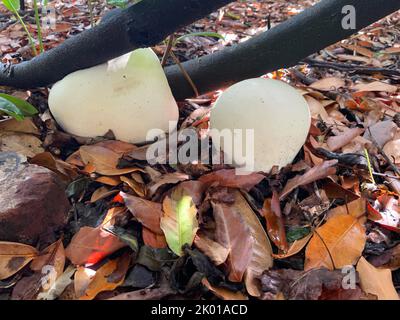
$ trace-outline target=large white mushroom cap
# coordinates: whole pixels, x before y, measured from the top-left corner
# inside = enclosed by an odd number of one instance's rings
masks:
[[[245,136],[247,132],[243,131],[242,141],[243,147],[237,141],[229,145],[221,138],[221,146],[226,154],[225,159],[233,158],[233,166],[240,167],[247,165],[245,171],[260,171],[269,172],[274,165],[282,167],[292,162],[306,140],[310,125],[310,112],[306,101],[298,91],[289,85],[281,81],[259,78],[242,81],[227,89],[217,100],[211,114],[211,128],[221,130],[227,129],[232,131],[236,129],[254,129],[254,166],[251,170],[249,160],[238,155],[243,149],[243,156],[247,147]],[[235,154],[235,149],[240,152]],[[234,137],[239,135],[233,133]]]
[[[66,131],[79,136],[90,137],[101,136],[112,130],[117,139],[131,143],[144,142],[149,129],[160,129],[167,132],[169,125],[169,121],[178,121],[178,108],[173,96],[158,58],[150,48],[139,49],[94,67],[77,71],[68,75],[53,86],[49,96],[49,107],[58,124]]]

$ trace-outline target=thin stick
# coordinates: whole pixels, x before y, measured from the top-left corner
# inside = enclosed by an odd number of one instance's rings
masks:
[[[169,36],[168,40],[167,47],[162,58],[162,61],[161,64],[163,68],[166,64],[168,58],[172,49],[175,40],[175,36],[173,34]]]
[[[333,258],[329,249],[322,237],[320,236],[316,229],[314,231],[317,236],[319,237],[326,249],[330,258],[333,268],[334,269],[336,270],[337,269],[334,262]]]
[[[194,92],[196,97],[199,96],[199,92],[197,88],[192,80],[189,75],[183,67],[179,60],[173,52],[174,51],[170,51],[170,54],[173,59],[178,66],[181,71],[183,74],[186,80],[188,81],[192,88]]]

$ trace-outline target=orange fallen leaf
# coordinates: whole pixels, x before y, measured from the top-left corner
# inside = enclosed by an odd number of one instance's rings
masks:
[[[202,278],[202,284],[219,298],[225,300],[248,300],[248,297],[243,294],[242,292],[238,291],[235,292],[222,287],[212,286],[206,278]]]
[[[313,234],[311,233],[306,236],[300,239],[294,241],[286,252],[277,254],[272,254],[273,257],[277,259],[284,259],[294,255],[298,253],[304,248],[311,238]]]
[[[366,242],[365,228],[357,219],[350,215],[338,215],[331,218],[323,225],[315,230],[312,238],[306,247],[304,270],[324,267],[330,270],[348,265],[353,265],[361,255]]]

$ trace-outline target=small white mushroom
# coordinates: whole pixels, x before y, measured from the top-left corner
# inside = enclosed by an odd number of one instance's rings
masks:
[[[300,93],[289,85],[281,81],[257,78],[243,81],[232,86],[222,93],[211,112],[211,128],[221,131],[227,129],[233,133],[233,143],[221,139],[221,146],[225,154],[225,159],[232,159],[234,167],[245,167],[244,171],[260,171],[269,172],[274,165],[282,167],[292,162],[304,143],[308,134],[311,119],[308,105]],[[246,134],[245,129],[254,129],[254,156],[246,153]],[[235,129],[242,130],[242,139],[234,139],[240,135],[234,132]],[[215,136],[212,131],[213,141]],[[250,163],[254,160],[254,166]],[[248,152],[252,153],[250,148]]]
[[[79,136],[90,137],[101,136],[112,130],[116,138],[123,141],[134,143],[146,141],[146,135],[150,129],[159,129],[167,131],[169,127],[169,121],[178,121],[178,108],[173,96],[162,68],[156,55],[150,48],[136,50],[97,66],[72,73],[68,75],[53,86],[49,96],[49,107],[56,121],[65,131]]]

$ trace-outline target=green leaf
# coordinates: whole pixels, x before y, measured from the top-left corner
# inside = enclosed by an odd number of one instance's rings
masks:
[[[24,119],[24,115],[23,114],[15,104],[6,99],[2,97],[0,97],[0,112],[3,112],[8,115],[16,119],[17,120],[22,120]]]
[[[193,33],[190,33],[182,36],[176,39],[176,42],[179,42],[183,40],[184,38],[189,37],[195,36],[206,37],[212,37],[220,39],[224,39],[225,38],[221,35],[217,33],[213,32],[197,32]]]
[[[310,227],[293,227],[288,229],[287,232],[287,241],[289,242],[293,242],[295,241],[303,238],[311,232],[311,231]]]
[[[27,116],[31,116],[37,114],[38,112],[36,108],[32,105],[26,101],[22,99],[6,94],[2,93],[0,93],[0,97],[1,97],[7,100],[12,103],[21,111],[23,115]]]
[[[197,231],[198,230],[197,211],[196,207],[193,202],[192,197],[186,194],[185,193],[183,188],[176,188],[171,195],[171,197],[166,197],[163,202],[163,209],[164,213],[162,217],[161,216],[160,226],[164,233],[168,246],[173,252],[179,256],[183,255],[182,247],[186,244],[191,246]]]
[[[107,4],[113,6],[121,8],[125,8],[129,3],[129,0],[107,0]]]
[[[12,12],[15,12],[20,10],[20,4],[19,0],[2,0],[3,5],[9,10]]]

